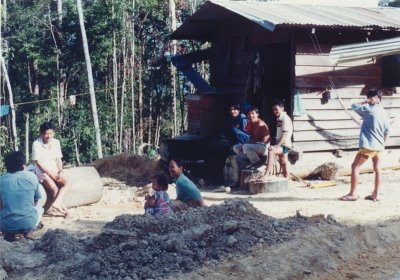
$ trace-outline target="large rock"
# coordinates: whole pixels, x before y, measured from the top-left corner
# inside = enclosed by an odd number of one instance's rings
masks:
[[[65,196],[64,202],[67,207],[73,207],[86,205],[98,202],[102,197],[103,191],[103,187],[101,179],[98,173],[94,167],[72,167],[74,168],[65,169],[65,175],[69,180],[71,184],[71,188]],[[42,189],[42,205],[47,198],[46,193]]]

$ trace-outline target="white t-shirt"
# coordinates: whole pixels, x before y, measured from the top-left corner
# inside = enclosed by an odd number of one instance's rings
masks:
[[[292,121],[286,112],[282,112],[282,113],[278,119],[277,117],[277,128],[276,141],[279,141],[282,136],[283,132],[287,134],[286,140],[282,145],[287,147],[290,148],[292,147],[292,140],[291,140],[293,132],[293,126]]]
[[[35,161],[39,161],[42,166],[47,169],[51,171],[58,172],[57,159],[61,159],[63,156],[61,150],[60,141],[56,139],[52,138],[48,144],[44,144],[41,136],[33,143],[32,150],[32,159]],[[39,175],[43,173],[41,169],[35,163],[36,170],[36,174]]]

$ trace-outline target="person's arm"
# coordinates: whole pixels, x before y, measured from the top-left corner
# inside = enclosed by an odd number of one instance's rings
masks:
[[[42,198],[42,196],[40,192],[40,186],[39,182],[37,178],[33,173],[32,175],[32,185],[33,183],[36,187],[36,189],[34,195],[34,206],[37,206],[38,201]]]
[[[147,195],[145,199],[146,199],[144,207],[145,209],[149,208],[153,208],[155,204],[155,199],[154,195],[152,196]]]
[[[52,172],[46,168],[44,166],[39,160],[36,160],[35,163],[42,171],[44,173],[48,175],[51,179],[56,180],[58,179],[58,174],[56,174],[53,172]]]
[[[57,141],[58,145],[57,149],[57,153],[58,153],[56,162],[57,164],[58,171],[58,175],[63,172],[63,166],[62,159],[63,157],[61,149],[60,143],[61,142]]]
[[[56,162],[57,164],[58,171],[58,175],[61,175],[59,174],[63,173],[63,167],[62,158],[57,158]]]
[[[268,128],[269,127],[265,125],[265,126],[262,127],[264,137],[263,135],[263,137],[262,141],[264,144],[268,144],[270,141],[270,133]]]
[[[368,99],[352,104],[351,108],[352,108],[353,112],[354,111],[362,117],[364,117],[365,113],[369,109],[368,106],[363,106],[368,103]]]
[[[290,130],[292,130],[292,125],[291,120],[287,115],[283,118],[282,123],[282,134],[280,138],[277,142],[276,145],[278,147],[286,143]]]
[[[247,117],[243,115],[240,115],[240,124],[239,128],[245,131],[246,131],[247,121]]]
[[[285,143],[288,135],[288,132],[283,132],[279,140],[277,141],[276,146],[280,146]]]

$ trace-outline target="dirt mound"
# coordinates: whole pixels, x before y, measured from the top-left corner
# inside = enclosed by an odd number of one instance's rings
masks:
[[[141,156],[135,155],[128,153],[118,154],[120,155],[111,156],[97,160],[91,164],[93,165],[99,173],[101,177],[108,177],[116,179],[120,181],[124,182],[129,185],[140,185],[148,183],[156,168],[157,168],[158,162],[154,160],[152,160],[145,156]]]
[[[85,252],[86,256],[79,261],[65,269],[64,274],[73,279],[129,279],[146,279],[150,278],[160,279],[172,274],[178,274],[194,270],[205,264],[217,263],[222,260],[242,256],[258,248],[288,241],[295,236],[295,231],[316,223],[324,223],[328,221],[322,217],[311,218],[297,217],[280,220],[262,214],[249,203],[241,200],[233,200],[220,205],[199,209],[192,209],[186,212],[178,213],[167,216],[135,215],[123,215],[118,217],[112,222],[106,225],[102,234],[96,237],[90,242],[84,242],[59,231],[49,231],[35,247],[46,253],[49,259],[57,261],[68,258],[79,252]],[[67,256],[66,251],[71,251]]]

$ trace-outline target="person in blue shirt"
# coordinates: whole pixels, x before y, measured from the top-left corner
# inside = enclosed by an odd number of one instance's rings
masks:
[[[370,158],[372,159],[375,176],[375,186],[372,194],[365,197],[366,200],[379,201],[378,192],[381,182],[381,175],[380,163],[382,156],[382,152],[385,148],[385,143],[388,137],[389,129],[389,118],[386,112],[380,104],[381,100],[381,92],[376,89],[370,89],[367,94],[367,100],[352,105],[352,109],[362,117],[363,121],[360,134],[359,146],[359,150],[352,164],[351,183],[350,192],[346,195],[338,199],[345,201],[354,201],[358,199],[356,192],[359,176],[359,168]]]
[[[230,117],[229,118],[229,125],[227,133],[227,137],[229,141],[232,145],[240,144],[244,144],[247,143],[250,137],[249,133],[247,133],[245,129],[247,124],[247,118],[245,114],[241,113],[241,110],[240,105],[231,105],[229,108]]]
[[[169,163],[169,171],[172,178],[176,179],[176,193],[177,197],[176,200],[185,204],[190,207],[204,207],[205,204],[200,192],[194,183],[187,177],[183,173],[183,163],[181,160],[173,159]]]
[[[16,234],[24,234],[25,238],[33,240],[35,239],[32,233],[39,224],[44,209],[36,205],[41,196],[39,189],[39,182],[35,174],[28,171],[24,171],[26,160],[24,154],[20,151],[9,153],[5,158],[6,173],[0,177],[0,230],[5,234],[4,239],[8,241],[12,241],[16,240]]]

